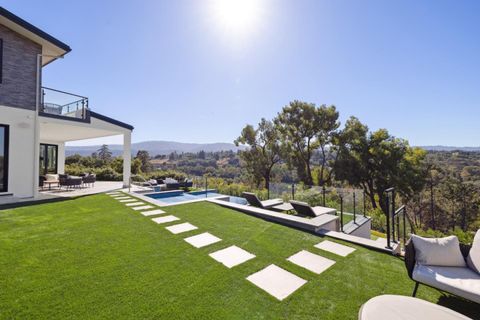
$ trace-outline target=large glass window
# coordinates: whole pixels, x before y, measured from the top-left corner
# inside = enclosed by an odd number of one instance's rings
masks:
[[[42,144],[40,146],[40,174],[44,175],[47,174],[55,174],[57,173],[58,145]]]
[[[8,191],[8,164],[9,132],[9,127],[6,125],[0,125],[0,192],[4,192]]]

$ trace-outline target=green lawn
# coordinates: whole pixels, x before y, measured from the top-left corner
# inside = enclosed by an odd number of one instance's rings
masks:
[[[198,230],[175,236],[150,220],[106,195],[97,195],[67,201],[0,211],[0,318],[5,319],[79,319],[104,318],[209,319],[356,319],[360,306],[370,298],[384,293],[410,295],[414,284],[408,279],[402,260],[388,255],[354,246],[357,250],[345,259],[312,247],[323,238],[275,224],[205,202],[166,208],[168,212],[199,227]],[[284,301],[278,301],[246,280],[247,276],[273,263],[309,281]],[[303,248],[336,261],[335,265],[320,275],[316,275],[289,262],[285,259]],[[480,318],[479,305],[445,295],[421,285],[418,296],[429,301],[439,302],[474,318]],[[256,258],[230,270],[208,256],[212,252],[233,244],[255,254]],[[224,241],[197,250],[183,241],[184,237],[207,231],[219,237]]]

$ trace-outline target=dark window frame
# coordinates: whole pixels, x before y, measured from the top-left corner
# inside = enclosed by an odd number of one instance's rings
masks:
[[[8,192],[9,178],[9,148],[10,126],[8,125],[0,124],[0,127],[4,128],[5,132],[4,137],[4,157],[3,161],[4,171],[4,186],[0,191],[1,192]]]
[[[3,39],[0,38],[0,85],[3,81]]]
[[[45,159],[45,165],[43,168],[39,167],[40,175],[44,175],[48,174],[48,160],[47,162],[48,156],[48,147],[55,147],[56,150],[55,155],[55,174],[59,173],[58,172],[58,145],[55,144],[41,143],[40,146],[46,146],[45,151],[43,155]],[[40,157],[42,156],[40,153]],[[40,162],[39,165],[40,166]]]

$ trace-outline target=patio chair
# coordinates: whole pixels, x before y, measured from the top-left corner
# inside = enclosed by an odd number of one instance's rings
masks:
[[[408,240],[405,246],[405,264],[408,275],[415,283],[415,285],[412,296],[416,295],[420,283],[431,287],[475,302],[480,303],[480,230],[478,230],[474,240],[473,246],[464,245],[459,243],[457,238],[453,236],[434,240],[440,242],[434,252],[425,252],[424,248],[420,249],[415,247],[413,238],[415,234]],[[460,256],[459,263],[454,263],[450,262],[454,256]],[[438,262],[424,262],[426,258],[440,260],[440,266]],[[448,244],[444,241],[449,241],[453,239],[453,243]],[[424,238],[416,237],[424,241]],[[439,254],[439,250],[445,252]],[[429,253],[432,257],[428,257]]]
[[[60,174],[59,177],[60,186],[62,187],[63,186],[67,188],[67,189],[72,188],[79,187],[82,185],[83,181],[81,177],[69,176],[70,175]]]
[[[291,199],[290,203],[298,214],[305,216],[316,217],[325,214],[336,214],[336,209],[324,207],[321,206],[311,207],[308,203],[292,200]]]
[[[87,174],[83,176],[82,179],[83,184],[94,186],[94,185],[96,181],[96,175],[94,174]]]
[[[253,193],[246,192],[242,192],[242,197],[246,199],[250,205],[256,207],[266,209],[271,208],[278,205],[283,204],[283,200],[281,199],[273,199],[262,201]]]

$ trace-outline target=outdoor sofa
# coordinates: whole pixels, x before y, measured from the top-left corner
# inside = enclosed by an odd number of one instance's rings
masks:
[[[289,201],[292,206],[299,215],[314,217],[315,217],[319,216],[323,214],[336,214],[336,209],[326,207],[318,206],[312,207],[307,203],[299,201],[292,200],[290,201]]]
[[[246,199],[250,205],[256,207],[266,209],[283,204],[283,200],[281,199],[273,199],[262,201],[253,193],[246,192],[242,192],[242,197]]]
[[[59,175],[60,187],[72,188],[76,188],[81,186],[83,182],[82,177],[71,176],[66,174],[61,174]]]
[[[414,291],[412,295],[415,296],[420,283],[437,289],[475,302],[480,303],[480,229],[475,236],[472,246],[460,244],[457,237],[453,236],[442,238],[430,239],[419,237],[414,235],[407,241],[405,249],[405,265],[409,276],[415,283]]]

